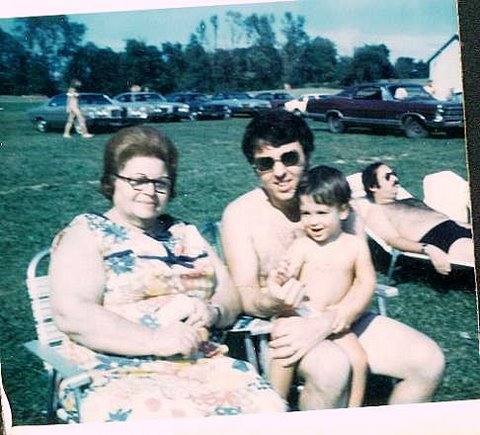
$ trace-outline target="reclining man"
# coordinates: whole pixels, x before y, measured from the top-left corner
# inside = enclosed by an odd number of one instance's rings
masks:
[[[260,186],[244,194],[228,205],[224,212],[222,223],[222,241],[225,258],[234,282],[241,294],[244,310],[247,314],[268,318],[285,310],[297,308],[303,296],[302,284],[293,277],[278,288],[271,288],[268,284],[269,273],[284,256],[293,240],[303,233],[296,190],[303,173],[307,168],[314,146],[313,135],[305,120],[285,111],[272,111],[253,118],[246,128],[242,144],[243,153],[252,167]],[[367,362],[372,373],[390,376],[398,379],[389,398],[389,404],[411,403],[431,400],[442,378],[444,363],[443,353],[434,341],[420,332],[393,319],[365,312],[371,296],[365,297],[365,283],[355,281],[348,296],[329,310],[322,311],[318,317],[285,317],[276,322],[269,346],[270,356],[281,361],[283,366],[294,366],[305,382],[299,401],[301,410],[341,407],[346,405],[350,374],[350,365],[347,355],[329,337],[333,333],[349,329],[356,334],[367,356]]]
[[[364,220],[366,226],[374,232],[392,247],[400,250],[428,255],[436,271],[443,275],[449,274],[451,270],[451,263],[474,263],[474,254],[471,227],[467,224],[454,221],[444,214],[429,207],[417,198],[397,199],[399,179],[396,173],[388,166],[380,161],[368,166],[362,173],[362,181],[368,200],[368,205],[362,204],[360,199],[357,208]]]

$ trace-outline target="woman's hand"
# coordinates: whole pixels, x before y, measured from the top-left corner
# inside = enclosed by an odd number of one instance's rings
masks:
[[[159,328],[153,331],[153,336],[151,346],[152,350],[152,354],[156,356],[167,357],[180,354],[186,357],[189,357],[197,352],[199,345],[203,340],[202,331],[197,328],[193,327],[182,322],[174,322],[168,326]]]
[[[274,324],[269,345],[272,358],[282,360],[281,363],[285,368],[296,363],[308,352],[315,346],[332,333],[331,324],[332,316],[328,314],[322,314],[322,316],[315,318],[289,317],[277,319]]]
[[[209,328],[215,324],[218,320],[220,316],[220,311],[211,304],[205,301],[191,297],[191,303],[192,309],[188,317],[186,318],[185,323],[194,327],[199,328],[204,327]]]

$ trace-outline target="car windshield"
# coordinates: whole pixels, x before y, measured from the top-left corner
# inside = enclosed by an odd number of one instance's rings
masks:
[[[148,94],[141,94],[136,96],[136,101],[166,101],[166,98],[160,94],[156,93],[152,93]]]
[[[93,105],[93,104],[98,105],[107,105],[112,104],[112,102],[109,98],[104,95],[100,94],[82,94],[79,96],[79,100],[80,104]]]
[[[245,93],[237,92],[235,93],[231,93],[226,95],[226,98],[231,99],[250,99],[251,97],[247,94]]]
[[[422,86],[416,85],[401,85],[399,86],[393,86],[389,87],[389,91],[394,98],[398,98],[399,93],[401,95],[401,99],[434,99],[428,92],[424,90]]]

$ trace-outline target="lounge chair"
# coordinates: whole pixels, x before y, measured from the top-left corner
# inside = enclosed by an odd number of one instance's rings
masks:
[[[390,260],[386,275],[386,283],[390,285],[394,283],[393,276],[398,267],[398,259],[402,256],[430,262],[429,256],[424,254],[402,251],[391,246],[377,234],[369,228],[365,226],[365,231],[368,237],[372,240],[388,254],[390,255]],[[359,172],[346,177],[352,190],[352,200],[366,198],[366,194],[361,179],[361,173]],[[457,211],[462,207],[445,207],[435,208],[434,205],[438,203],[437,197],[431,194],[431,199],[427,205],[440,211],[455,220],[457,216],[465,213]],[[396,199],[403,199],[410,198],[413,196],[404,188],[400,185]],[[458,262],[454,264],[460,267],[473,268],[475,264],[467,262]],[[435,173],[425,177],[428,186],[437,178]],[[453,209],[458,213],[454,217],[447,213]],[[445,198],[447,186],[443,185],[443,197]],[[451,174],[447,177],[451,180]],[[460,184],[457,179],[456,183]],[[432,178],[427,179],[428,176]]]

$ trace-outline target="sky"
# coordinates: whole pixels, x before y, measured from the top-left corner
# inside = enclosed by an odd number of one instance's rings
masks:
[[[213,30],[209,20],[212,15],[217,15],[219,19],[219,31],[218,48],[231,48],[230,28],[226,19],[226,12],[230,10],[240,12],[244,17],[253,14],[273,14],[275,18],[275,28],[278,40],[282,40],[280,29],[282,17],[286,11],[306,17],[305,30],[310,37],[323,36],[334,42],[340,55],[352,56],[354,48],[368,44],[377,44],[384,43],[390,50],[390,59],[393,63],[397,58],[403,56],[426,61],[458,31],[455,0],[295,0],[273,3],[193,7],[156,10],[79,14],[69,14],[69,20],[85,24],[87,28],[84,41],[90,41],[101,47],[110,47],[116,51],[123,50],[126,39],[135,39],[143,41],[148,44],[160,46],[163,42],[173,42],[188,43],[189,38],[203,19],[207,24],[207,34],[213,49]],[[0,27],[7,31],[11,25],[11,20],[0,20]],[[131,3],[135,8],[135,2],[129,1],[121,6]],[[147,7],[152,7],[152,0]]]

